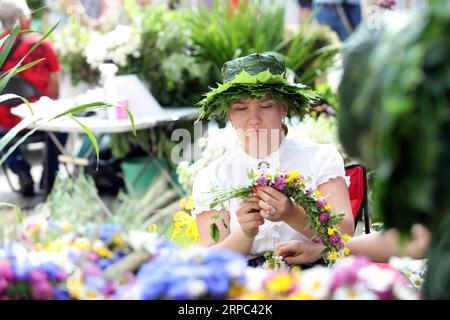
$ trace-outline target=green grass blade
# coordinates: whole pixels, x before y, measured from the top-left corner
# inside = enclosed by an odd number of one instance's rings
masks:
[[[16,22],[13,26],[9,35],[5,41],[4,45],[0,53],[0,68],[2,67],[17,37],[17,36],[20,32],[20,25],[18,21],[16,21]]]
[[[85,132],[91,141],[94,147],[96,153],[97,163],[96,170],[98,170],[99,160],[99,148],[97,140],[91,130],[77,119],[73,116],[69,114],[67,116],[76,122]]]

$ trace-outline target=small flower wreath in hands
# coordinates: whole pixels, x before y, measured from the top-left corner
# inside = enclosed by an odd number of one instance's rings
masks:
[[[306,187],[305,183],[306,179],[298,171],[288,172],[284,172],[278,171],[273,174],[263,173],[256,173],[252,171],[248,174],[251,184],[247,186],[236,188],[222,192],[216,196],[210,206],[211,210],[227,201],[235,198],[244,199],[256,193],[259,186],[269,186],[283,193],[295,204],[300,206],[304,209],[308,222],[306,228],[310,228],[316,232],[312,239],[324,245],[324,249],[321,254],[326,257],[330,266],[339,258],[348,255],[349,251],[344,244],[351,236],[343,234],[339,230],[338,226],[342,220],[344,215],[333,212],[331,206],[321,194],[320,190],[314,190]],[[220,236],[216,222],[214,220],[210,227],[210,233],[213,239],[217,242]]]

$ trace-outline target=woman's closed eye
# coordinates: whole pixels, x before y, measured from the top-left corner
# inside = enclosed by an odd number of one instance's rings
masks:
[[[273,106],[270,104],[266,104],[268,105],[261,105],[260,108],[265,109],[271,108]]]
[[[245,106],[237,106],[239,107],[234,107],[234,110],[239,111],[247,110],[248,108]]]

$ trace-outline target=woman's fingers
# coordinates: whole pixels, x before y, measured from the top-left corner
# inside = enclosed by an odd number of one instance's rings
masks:
[[[262,200],[259,200],[258,205],[259,205],[261,209],[266,211],[270,212],[276,207],[273,204],[266,202]]]
[[[245,223],[251,222],[253,221],[264,220],[258,212],[250,212],[252,213],[248,213],[242,216],[240,220]]]
[[[290,256],[297,253],[299,248],[300,248],[299,243],[299,242],[294,241],[296,242],[290,242],[279,245],[276,249],[276,254],[282,256]]]
[[[308,259],[303,254],[299,254],[299,255],[292,256],[288,256],[284,257],[284,261],[288,264],[298,264],[309,263]]]
[[[267,186],[262,186],[257,188],[257,195],[264,199],[264,201],[268,197],[278,202],[283,201],[283,200],[286,196],[277,190],[271,187]]]

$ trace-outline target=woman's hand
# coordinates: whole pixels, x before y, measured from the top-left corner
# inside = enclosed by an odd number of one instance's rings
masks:
[[[283,256],[285,261],[289,264],[302,264],[311,263],[315,262],[321,258],[321,252],[324,248],[324,246],[318,243],[313,242],[308,240],[294,240],[281,244],[275,249],[275,254],[279,256]]]
[[[259,226],[265,222],[262,216],[261,218],[260,211],[261,209],[258,203],[260,199],[256,196],[251,196],[244,201],[241,205],[236,212],[237,217],[242,230],[246,236],[250,238],[254,238],[258,234],[259,230]]]
[[[261,186],[257,187],[257,191],[256,195],[261,199],[258,204],[261,208],[260,215],[265,219],[272,221],[282,221],[287,222],[291,220],[299,215],[301,211],[300,207],[296,206],[287,196],[275,189],[271,187],[267,186]]]

